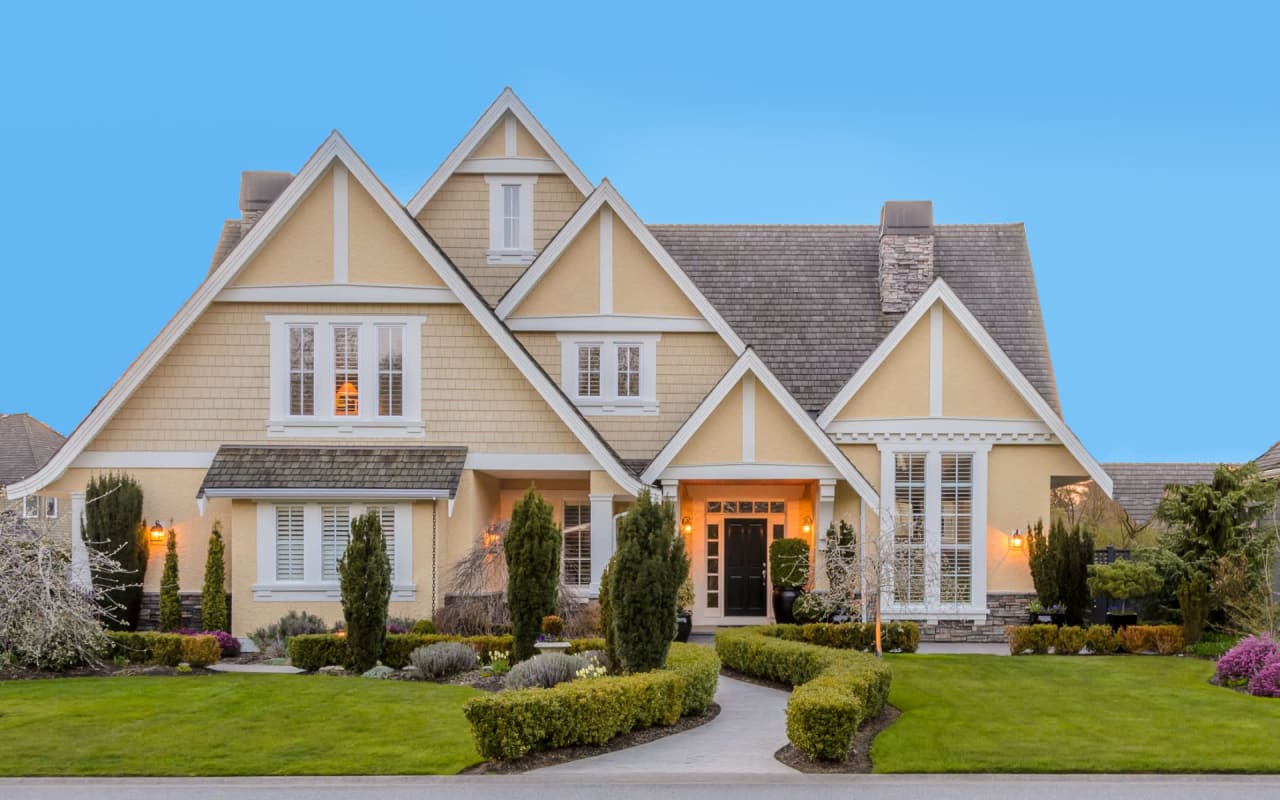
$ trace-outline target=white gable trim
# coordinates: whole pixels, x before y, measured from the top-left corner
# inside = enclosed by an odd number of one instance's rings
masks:
[[[406,205],[410,215],[416,217],[435,194],[503,118],[508,112],[523,126],[557,166],[584,196],[591,192],[592,184],[508,86],[483,114],[462,140]],[[513,124],[504,132],[508,150],[513,143],[515,132]]]
[[[257,223],[214,272],[210,274],[70,436],[53,458],[33,476],[7,487],[9,498],[16,499],[33,493],[60,477],[196,320],[288,217],[336,158],[356,179],[526,378],[613,480],[632,494],[640,492],[641,484],[623,467],[597,433],[471,287],[339,133],[333,131]]]
[[[656,239],[636,213],[625,201],[609,181],[605,178],[536,258],[496,306],[495,312],[500,319],[506,320],[518,307],[598,211],[607,206],[612,212],[611,234],[619,220],[634,235],[685,295],[703,318],[718,332],[735,355],[741,355],[746,349],[745,344]]]
[[[782,407],[788,415],[827,459],[843,479],[851,485],[865,503],[870,503],[873,508],[879,508],[879,498],[877,492],[783,386],[753,350],[747,348],[658,454],[643,474],[642,482],[653,483],[660,478],[671,479],[670,464],[744,376],[753,375],[758,388],[763,387]]]
[[[1112,492],[1112,480],[1061,418],[1047,403],[943,279],[938,278],[873,352],[818,417],[817,424],[830,433],[834,419],[911,330],[936,303],[940,302],[950,311],[962,328],[978,345],[1023,399],[1084,468],[1088,474],[1109,497]]]

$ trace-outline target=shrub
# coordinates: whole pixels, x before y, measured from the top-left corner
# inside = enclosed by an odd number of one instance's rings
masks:
[[[376,664],[383,650],[387,634],[386,626],[391,589],[390,563],[378,511],[370,511],[351,522],[350,540],[338,564],[344,618],[347,631],[346,642],[350,652],[350,663],[355,670],[364,673]]]
[[[1198,642],[1187,646],[1186,651],[1189,655],[1216,660],[1228,651],[1238,643],[1239,637],[1227,634],[1205,633]]]
[[[1250,682],[1278,652],[1277,643],[1265,634],[1261,636],[1247,636],[1219,658],[1215,673],[1220,681],[1227,684],[1241,684]]]
[[[543,616],[540,624],[541,632],[544,636],[557,637],[561,636],[564,630],[564,622],[561,617],[554,615]]]
[[[1005,632],[1011,655],[1018,655],[1029,652],[1038,655],[1047,654],[1057,641],[1058,633],[1057,626],[1046,624],[1025,626],[1007,626]]]
[[[399,669],[410,663],[410,655],[415,649],[443,642],[459,642],[472,648],[480,663],[489,663],[495,653],[509,653],[512,643],[511,635],[462,637],[445,635],[388,634],[379,660],[386,666]],[[288,650],[290,660],[293,665],[306,671],[313,671],[328,665],[345,665],[348,660],[343,639],[335,634],[298,635],[290,639]],[[588,650],[598,646],[601,640],[571,640],[570,650]]]
[[[287,646],[289,661],[293,666],[306,671],[314,671],[326,666],[346,666],[349,662],[349,651],[343,638],[333,634],[324,633],[320,634],[300,634],[289,638]]]
[[[1059,629],[1053,646],[1055,655],[1077,655],[1084,648],[1086,641],[1086,630],[1077,626],[1064,626]]]
[[[1069,528],[1061,519],[1053,522],[1050,533],[1046,539],[1042,520],[1029,527],[1028,541],[1030,566],[1039,601],[1043,607],[1062,606],[1068,622],[1079,625],[1083,620],[1091,599],[1088,583],[1088,568],[1092,561],[1094,544],[1092,534],[1078,525]]]
[[[1097,655],[1108,655],[1113,654],[1120,648],[1120,641],[1118,635],[1107,625],[1092,625],[1087,628],[1085,646],[1090,653]]]
[[[785,538],[769,543],[769,565],[771,585],[775,588],[804,587],[808,584],[810,556],[808,542],[797,538]]]
[[[673,637],[677,591],[689,573],[689,562],[682,538],[677,534],[673,508],[670,502],[654,503],[647,492],[641,492],[637,501],[618,524],[616,568],[611,571],[610,603],[615,631],[613,645],[617,653],[617,664],[625,672],[636,673],[661,668],[665,662]]]
[[[1136,654],[1154,650],[1155,646],[1153,631],[1150,626],[1132,625],[1122,628],[1118,631],[1122,649],[1127,653]]]
[[[201,600],[201,623],[206,630],[225,631],[229,629],[229,619],[226,593],[225,570],[225,551],[220,522],[215,519],[209,541]]]
[[[298,635],[327,633],[330,627],[319,617],[312,614],[291,610],[276,623],[258,629],[249,634],[249,638],[262,653],[270,657],[285,657],[287,650],[287,644],[291,638]]]
[[[477,655],[473,647],[457,642],[442,642],[418,648],[410,653],[409,660],[423,678],[440,678],[474,669],[478,661]]]
[[[702,646],[674,643],[668,657],[665,669],[682,676],[686,681],[684,690],[683,715],[699,714],[706,710],[712,702],[717,688],[721,662],[715,651]]]
[[[112,627],[136,629],[142,601],[142,587],[149,555],[142,515],[143,493],[139,484],[130,475],[112,473],[93,477],[86,488],[84,539],[88,547],[110,560],[118,562],[119,572],[113,575],[94,568],[92,579],[96,591],[105,593],[106,607],[120,610],[105,621]]]
[[[180,629],[173,632],[186,636],[210,636],[215,638],[218,642],[222,657],[233,657],[240,654],[240,642],[235,636],[224,631],[199,631],[191,629]]]
[[[616,628],[614,624],[612,601],[612,573],[616,556],[610,559],[602,573],[598,598],[600,609],[600,626],[605,644],[604,648],[609,659],[610,664],[616,667],[619,663],[616,646]]]
[[[416,635],[432,635],[436,633],[436,629],[432,620],[424,619],[414,623],[409,633]]]
[[[566,652],[569,654],[574,654],[583,655],[589,652],[593,652],[598,651],[606,655],[605,661],[608,662],[604,640],[600,638],[583,638],[570,640],[570,646]]]
[[[486,596],[470,596],[450,597],[446,600],[446,604],[437,610],[432,621],[436,632],[442,634],[467,636],[474,635],[496,635],[510,632],[510,626],[506,610],[505,597],[501,598]]]
[[[759,627],[765,634],[777,638],[839,649],[869,650],[874,647],[874,623],[812,623],[801,625],[780,624]],[[908,653],[915,652],[919,643],[919,629],[917,623],[908,621],[889,623],[882,628],[882,639],[885,649]]]
[[[826,604],[821,594],[817,593],[806,593],[795,599],[792,610],[793,616],[797,624],[817,623],[825,621],[827,616]]]
[[[541,618],[555,613],[560,566],[561,533],[553,518],[553,510],[531,486],[513,510],[510,528],[503,543],[508,573],[507,599],[513,634],[513,656],[519,662],[535,654],[534,644],[539,632]]]
[[[507,676],[505,685],[509,689],[550,688],[558,684],[571,681],[576,677],[576,673],[588,664],[581,656],[556,653],[545,653],[533,658],[514,664]]]
[[[1161,580],[1154,566],[1149,564],[1123,560],[1107,565],[1096,565],[1088,568],[1091,576],[1088,580],[1089,589],[1094,594],[1106,594],[1120,600],[1122,613],[1126,610],[1128,600],[1148,596],[1159,590],[1162,584]]]
[[[1263,697],[1280,697],[1280,654],[1271,657],[1250,681],[1248,687],[1250,694]]]
[[[171,527],[166,534],[166,552],[160,585],[158,626],[161,631],[173,631],[181,627],[181,605],[179,595],[179,578],[175,531]]]
[[[1201,575],[1195,575],[1190,580],[1182,579],[1177,590],[1177,601],[1182,614],[1182,623],[1184,638],[1189,645],[1199,642],[1207,624],[1211,602],[1207,580]]]
[[[414,627],[418,624],[418,620],[406,617],[396,617],[388,616],[386,623],[386,630],[388,634],[405,634],[413,632]],[[432,629],[431,633],[435,633]]]
[[[882,627],[882,647],[889,652],[915,653],[918,648],[920,635],[918,625],[913,622],[892,622]],[[871,625],[872,639],[868,642],[868,646],[874,645],[874,625]]]
[[[181,660],[195,667],[201,667],[218,662],[222,656],[222,648],[215,636],[209,635],[181,636]]]
[[[886,662],[871,655],[785,640],[778,635],[780,629],[788,629],[796,626],[766,626],[759,628],[721,629],[716,636],[716,651],[726,666],[752,676],[789,684],[794,687],[787,708],[787,731],[791,743],[810,757],[828,760],[842,760],[848,753],[854,735],[861,724],[879,713],[888,698],[892,672]]]
[[[593,600],[585,603],[573,603],[570,607],[572,611],[565,616],[564,635],[573,638],[587,638],[598,637],[602,636],[600,603]]]
[[[1159,655],[1168,656],[1181,654],[1185,649],[1185,639],[1182,627],[1177,625],[1152,626],[1152,632],[1154,649]]]
[[[108,636],[112,642],[112,655],[124,656],[130,663],[175,666],[183,662],[199,667],[218,662],[221,656],[221,649],[215,636],[206,634],[190,635],[156,632],[110,632]]]

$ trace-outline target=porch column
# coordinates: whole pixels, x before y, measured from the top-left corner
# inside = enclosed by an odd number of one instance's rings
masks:
[[[820,479],[817,515],[817,525],[816,550],[825,550],[827,545],[827,531],[833,520],[836,485],[836,479]]]
[[[598,594],[601,576],[614,552],[615,545],[613,524],[613,494],[591,494],[589,497],[591,513],[591,571],[590,590],[592,594]]]
[[[87,549],[82,530],[86,496],[84,492],[70,492],[71,506],[70,510],[71,564],[71,577],[72,585],[80,588],[87,589],[91,588],[92,581]]]
[[[674,517],[676,525],[676,532],[682,535],[681,522],[682,518],[681,511],[679,493],[679,480],[674,480],[666,481],[665,479],[662,483],[663,500],[670,501],[673,507]]]

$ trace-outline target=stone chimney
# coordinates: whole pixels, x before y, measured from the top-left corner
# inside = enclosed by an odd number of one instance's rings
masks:
[[[886,201],[882,208],[879,247],[879,289],[882,313],[906,312],[934,281],[934,249],[932,201]]]
[[[285,172],[255,171],[246,171],[242,173],[239,201],[239,207],[241,211],[240,232],[241,238],[248,233],[269,207],[280,195],[293,178],[292,174]]]

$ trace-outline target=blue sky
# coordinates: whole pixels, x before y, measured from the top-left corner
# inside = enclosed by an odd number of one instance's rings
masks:
[[[411,196],[504,85],[511,85],[593,181],[607,175],[648,222],[873,223],[884,199],[929,198],[939,223],[1025,221],[1066,420],[1101,460],[1241,460],[1254,457],[1280,437],[1276,310],[1280,307],[1280,265],[1274,240],[1280,209],[1280,97],[1273,54],[1277,12],[1259,5],[971,4],[777,5],[651,4],[481,4],[386,6],[266,3],[254,5],[26,4],[9,7],[0,26],[0,72],[5,106],[0,131],[3,323],[12,343],[0,411],[28,411],[69,433],[204,277],[222,220],[235,216],[241,169],[298,169],[331,128],[339,128],[402,201]]]

